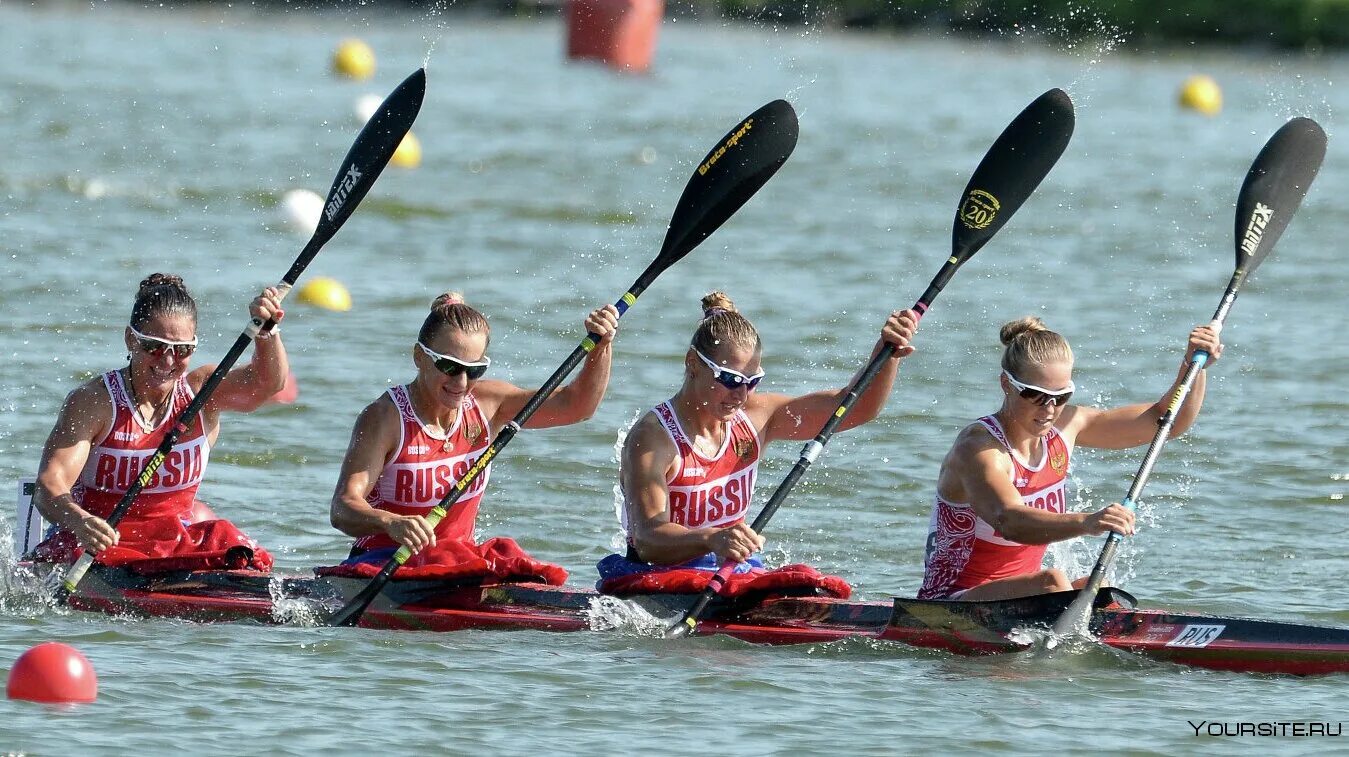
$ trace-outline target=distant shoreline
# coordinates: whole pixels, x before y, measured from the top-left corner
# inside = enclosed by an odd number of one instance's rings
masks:
[[[1238,45],[1317,52],[1324,48],[1349,48],[1349,3],[1338,0],[1183,0],[1028,0],[1014,3],[1003,0],[719,0],[666,0],[666,18],[725,19],[786,25],[813,25],[827,28],[906,31],[934,31],[974,36],[1004,35],[1015,32],[1059,40],[1079,40],[1103,36],[1122,40],[1125,46],[1136,49],[1198,44],[1208,46]],[[557,14],[568,0],[432,0],[403,0],[409,8],[442,5],[441,12],[458,12],[482,16],[542,17]],[[252,0],[259,8],[273,5],[291,8],[338,9],[355,4],[349,0]],[[204,0],[177,0],[187,6]]]

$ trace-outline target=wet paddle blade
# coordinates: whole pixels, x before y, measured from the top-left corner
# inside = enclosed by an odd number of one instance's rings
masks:
[[[374,184],[411,128],[423,102],[426,84],[425,69],[418,69],[406,78],[383,102],[361,130],[344,159],[328,193],[318,225],[305,251],[308,255],[302,255],[283,279],[292,285],[318,251],[342,226]]]
[[[651,279],[699,245],[754,195],[777,171],[792,153],[797,141],[799,128],[796,113],[788,102],[779,99],[764,105],[732,128],[702,160],[689,181],[676,206],[659,256],[643,277]]]
[[[1032,102],[1008,125],[989,150],[970,179],[960,202],[953,225],[953,257],[960,263],[974,255],[1011,217],[1036,189],[1065,150],[1074,131],[1075,119],[1073,104],[1065,91],[1056,88],[1048,91]]]
[[[1235,242],[1236,266],[1243,278],[1255,270],[1274,246],[1303,200],[1323,161],[1328,137],[1313,119],[1298,117],[1289,121],[1272,136],[1255,159],[1244,181],[1238,198],[1235,222]]]

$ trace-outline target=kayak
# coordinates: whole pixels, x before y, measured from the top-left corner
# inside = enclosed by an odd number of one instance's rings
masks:
[[[760,644],[814,643],[864,637],[967,655],[1013,653],[1030,649],[1077,594],[1069,591],[1012,600],[969,602],[896,598],[886,601],[858,601],[812,596],[772,596],[713,603],[696,632],[700,635],[721,634]],[[1315,625],[1141,609],[1129,593],[1108,587],[1098,595],[1089,631],[1102,644],[1126,652],[1181,665],[1240,672],[1303,675],[1349,672],[1349,629]],[[310,607],[313,617],[320,617],[346,602],[367,584],[367,579],[268,574],[245,570],[188,572],[145,577],[97,565],[68,601],[75,609],[121,615],[180,618],[203,622],[240,621],[279,623],[292,621],[283,610],[287,601]],[[589,589],[533,583],[450,585],[440,581],[391,581],[359,620],[362,628],[438,632],[472,629],[570,631],[590,630],[599,594]],[[674,618],[697,598],[694,594],[625,597],[652,616]]]

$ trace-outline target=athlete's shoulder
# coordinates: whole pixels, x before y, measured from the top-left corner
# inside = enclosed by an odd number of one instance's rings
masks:
[[[983,423],[978,420],[965,426],[957,435],[952,447],[953,452],[958,451],[972,456],[987,449],[1002,449],[1002,445],[992,431]]]
[[[639,450],[656,451],[668,451],[671,455],[678,451],[655,409],[647,411],[636,421],[627,434],[624,440],[624,451],[635,452]]]

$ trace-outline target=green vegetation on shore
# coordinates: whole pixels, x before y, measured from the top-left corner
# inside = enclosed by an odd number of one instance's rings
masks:
[[[889,28],[936,28],[970,32],[1023,30],[1051,30],[1058,35],[1094,35],[1120,33],[1135,44],[1199,41],[1255,44],[1283,47],[1349,46],[1349,0],[1098,0],[1036,0],[1025,2],[978,0],[776,0],[666,0],[672,7],[694,5],[705,9],[711,6],[724,15],[740,18],[771,19],[792,23],[822,23],[835,26]]]

